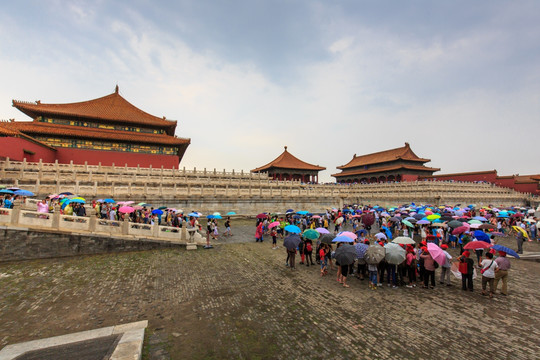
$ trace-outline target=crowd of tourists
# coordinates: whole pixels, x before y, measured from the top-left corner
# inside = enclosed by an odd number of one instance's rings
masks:
[[[347,277],[354,276],[362,280],[366,279],[370,289],[376,290],[385,284],[391,288],[421,286],[427,289],[433,289],[438,281],[441,285],[452,286],[451,273],[461,280],[462,290],[473,291],[473,279],[480,273],[482,281],[482,294],[492,297],[498,287],[498,281],[502,281],[501,295],[508,295],[507,280],[511,264],[507,257],[523,253],[522,246],[524,241],[538,241],[537,232],[538,219],[534,215],[534,209],[522,208],[501,209],[488,207],[478,208],[474,206],[460,207],[440,207],[418,206],[413,205],[386,209],[380,207],[358,206],[347,206],[342,209],[332,209],[320,214],[312,214],[305,211],[294,212],[291,208],[283,217],[276,214],[259,214],[256,225],[255,238],[257,242],[263,242],[266,235],[272,239],[272,249],[278,249],[277,239],[283,239],[287,255],[285,266],[297,270],[296,255],[300,255],[299,265],[320,266],[320,276],[326,276],[331,270],[336,269],[336,281],[348,288]],[[516,236],[516,250],[497,245],[497,238],[508,236]],[[342,260],[339,255],[347,251],[356,254],[352,259]],[[378,247],[383,255],[378,258],[366,256],[372,249],[375,253]],[[290,243],[291,238],[296,239],[298,244]],[[396,246],[402,249],[397,251]]]

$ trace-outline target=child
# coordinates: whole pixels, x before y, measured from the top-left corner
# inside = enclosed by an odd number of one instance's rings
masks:
[[[325,245],[326,244],[321,244],[319,251],[320,262],[321,270],[321,277],[327,274],[327,261],[326,259],[327,249]]]
[[[368,269],[370,281],[370,287],[372,290],[376,290],[377,288],[377,283],[378,269],[377,265],[373,264],[368,264]]]
[[[271,230],[270,234],[272,238],[272,249],[277,249],[277,232],[276,227],[273,227]]]

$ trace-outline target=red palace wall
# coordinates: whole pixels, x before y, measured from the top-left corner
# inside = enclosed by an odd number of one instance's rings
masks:
[[[420,178],[419,177],[418,175],[406,174],[402,174],[401,176],[401,180],[405,182],[416,181]]]
[[[496,170],[491,172],[483,172],[467,174],[461,174],[451,175],[453,174],[445,175],[432,175],[434,176],[429,178],[433,180],[446,181],[451,180],[468,182],[483,181],[492,183],[496,183],[497,175]]]
[[[9,157],[11,160],[18,161],[22,161],[25,157],[28,162],[38,162],[40,158],[45,162],[54,162],[56,158],[56,151],[44,146],[35,143],[24,138],[14,137],[0,137],[0,158],[5,158]],[[33,154],[25,153],[24,149],[35,153]]]
[[[124,166],[126,163],[128,167],[136,167],[138,164],[141,167],[149,167],[150,165],[154,168],[159,168],[162,166],[165,168],[179,168],[179,157],[172,155],[164,155],[144,154],[124,152],[104,151],[83,149],[67,148],[57,148],[57,158],[59,163],[70,163],[71,160],[75,164],[83,164],[86,162],[90,165],[98,165],[100,161],[102,166],[111,166],[113,163],[117,166]]]

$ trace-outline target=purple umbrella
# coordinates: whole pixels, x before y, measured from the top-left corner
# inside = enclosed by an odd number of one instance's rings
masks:
[[[415,224],[421,225],[430,224],[430,221],[426,220],[420,220]]]
[[[321,227],[314,229],[321,234],[327,234],[331,233],[326,229]]]

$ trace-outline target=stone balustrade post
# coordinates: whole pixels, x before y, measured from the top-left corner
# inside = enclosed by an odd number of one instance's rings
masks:
[[[59,204],[55,204],[54,207],[54,211],[52,215],[52,228],[55,229],[59,229],[60,227],[60,206]]]
[[[92,233],[96,231],[97,219],[97,214],[95,208],[92,207],[89,212],[89,232],[93,232]]]
[[[130,224],[129,219],[129,214],[124,214],[124,218],[121,225],[122,229],[122,235],[128,235],[129,233],[129,228]]]
[[[159,238],[160,233],[159,224],[155,223],[154,224],[150,226],[152,226],[152,236],[156,238]]]
[[[13,206],[11,214],[12,215],[11,219],[11,223],[14,225],[20,224],[19,223],[19,219],[21,207],[21,205],[19,201],[15,201],[13,204]]]
[[[187,231],[187,227],[185,223],[180,230],[180,240],[182,241],[186,241],[187,243],[188,238]]]

